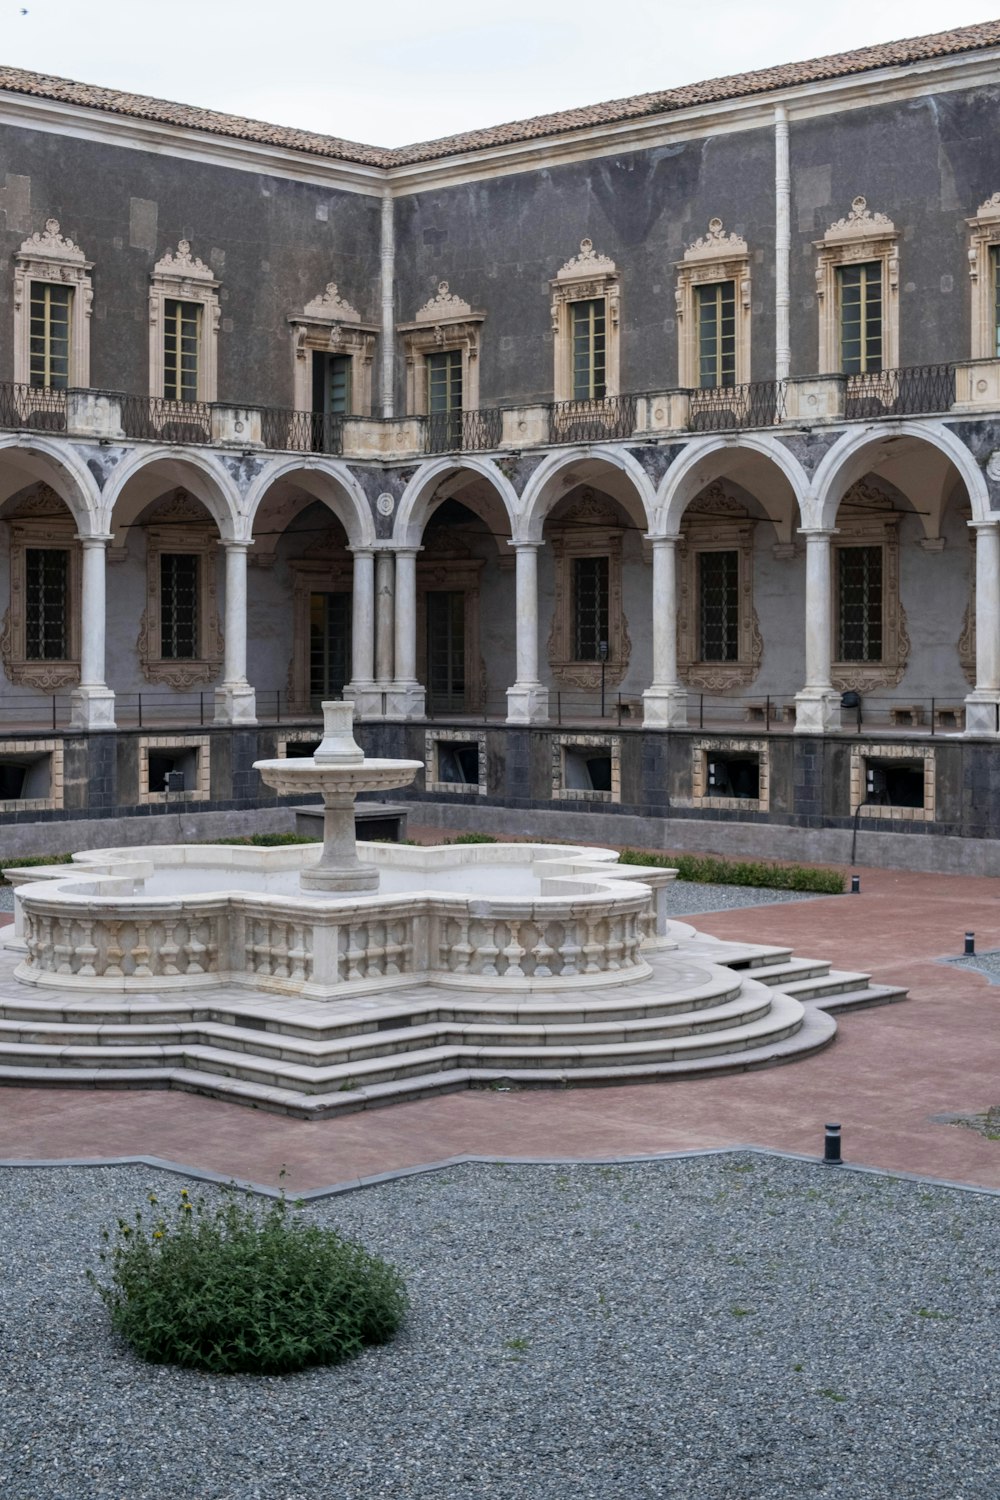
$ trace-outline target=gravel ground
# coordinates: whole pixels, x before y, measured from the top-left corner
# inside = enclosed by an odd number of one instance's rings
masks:
[[[968,958],[961,956],[945,960],[958,967],[971,969],[984,975],[992,984],[1000,984],[1000,950],[984,952]]]
[[[184,1179],[143,1168],[0,1170],[0,1492],[6,1500],[303,1500],[335,1494],[349,1500],[463,1500],[495,1495],[506,1500],[807,1500],[995,1500],[1000,1490],[996,1346],[1000,1198],[746,1153],[653,1164],[557,1167],[462,1165],[314,1203],[304,1211],[359,1238],[400,1265],[409,1285],[413,1310],[395,1342],[345,1365],[283,1378],[214,1377],[142,1364],[115,1340],[82,1268],[95,1260],[100,1225],[141,1205],[151,1187],[164,1199],[177,1195]]]
[[[14,908],[14,892],[13,887],[0,884],[0,911],[13,912]]]

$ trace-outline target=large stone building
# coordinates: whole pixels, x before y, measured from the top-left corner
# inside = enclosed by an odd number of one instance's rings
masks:
[[[0,854],[62,849],[145,835],[182,807],[211,832],[261,806],[253,759],[310,745],[323,697],[353,696],[368,749],[426,757],[428,816],[467,818],[470,801],[495,825],[677,842],[843,856],[856,821],[871,856],[990,869],[1000,846],[1000,21],[388,151],[11,69],[0,69],[0,782]]]

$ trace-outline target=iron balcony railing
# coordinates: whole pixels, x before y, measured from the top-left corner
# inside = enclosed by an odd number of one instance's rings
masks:
[[[502,441],[502,413],[499,408],[433,413],[427,417],[425,451],[431,453],[454,451],[478,451],[496,449]]]
[[[937,364],[847,375],[844,416],[848,420],[852,420],[947,411],[955,401],[955,368],[953,364]]]
[[[57,389],[20,384],[0,383],[0,426],[11,428],[27,428],[33,430],[62,432],[66,431],[66,391]]]
[[[550,405],[550,443],[583,443],[632,437],[636,426],[637,396],[633,394],[594,399],[557,402]]]
[[[784,418],[785,387],[783,381],[767,381],[738,385],[692,390],[690,394],[690,428],[696,432],[766,427],[781,422]]]
[[[210,444],[212,440],[212,412],[210,403],[176,401],[161,397],[150,397],[123,395],[121,399],[121,424],[126,437],[180,444]]]
[[[343,433],[345,419],[344,415],[264,407],[261,411],[261,439],[266,449],[300,452],[311,452],[337,456],[343,454]]]

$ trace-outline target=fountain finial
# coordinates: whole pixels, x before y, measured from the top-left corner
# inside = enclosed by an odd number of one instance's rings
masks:
[[[324,718],[324,736],[313,757],[315,765],[361,765],[364,760],[364,753],[353,737],[354,704],[350,702],[328,701],[321,704]]]

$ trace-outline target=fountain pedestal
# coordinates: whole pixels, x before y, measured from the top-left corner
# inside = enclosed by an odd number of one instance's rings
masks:
[[[379,882],[378,870],[358,860],[355,833],[355,804],[358,793],[365,791],[384,791],[410,784],[423,765],[420,761],[367,759],[353,737],[353,704],[349,702],[323,702],[324,736],[313,757],[255,762],[255,766],[264,781],[281,795],[321,794],[324,804],[324,842],[319,864],[301,873],[299,879],[302,890],[355,892],[377,890]]]

